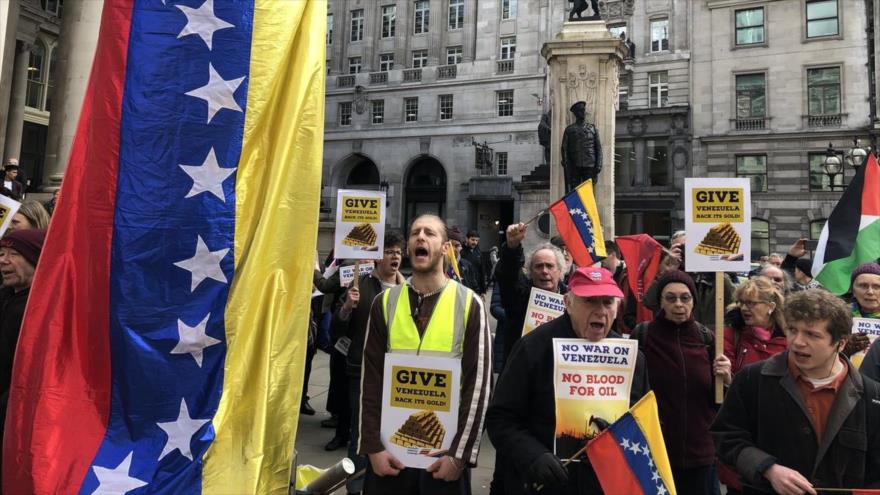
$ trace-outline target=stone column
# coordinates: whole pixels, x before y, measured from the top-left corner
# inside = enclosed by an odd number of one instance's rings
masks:
[[[552,115],[551,168],[550,194],[553,200],[562,196],[564,192],[563,172],[561,166],[561,145],[564,128],[574,120],[568,108],[575,102],[584,100],[587,104],[587,120],[596,126],[601,140],[603,152],[603,167],[595,191],[596,199],[606,239],[614,239],[614,168],[615,122],[618,101],[619,71],[627,51],[622,42],[609,33],[603,21],[587,21],[583,22],[565,22],[561,31],[555,39],[544,44],[541,52],[549,64]]]
[[[16,39],[20,6],[19,2],[10,2],[0,2],[0,116],[8,116],[13,76],[14,62],[16,51]],[[0,153],[4,148],[7,123],[7,118],[0,118]]]
[[[19,158],[21,147],[23,129],[29,58],[31,44],[19,41],[16,47],[11,94],[7,124],[4,154],[5,159],[12,158]]]
[[[43,183],[46,190],[53,190],[59,187],[64,173],[77,126],[97,44],[103,5],[103,0],[73,0],[65,3],[59,42],[56,75],[56,85],[47,138]]]

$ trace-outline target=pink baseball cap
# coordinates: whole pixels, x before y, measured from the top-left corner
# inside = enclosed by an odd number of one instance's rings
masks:
[[[609,296],[623,298],[623,293],[614,280],[611,272],[603,268],[581,267],[576,270],[571,276],[568,283],[569,291],[579,297],[596,297]]]

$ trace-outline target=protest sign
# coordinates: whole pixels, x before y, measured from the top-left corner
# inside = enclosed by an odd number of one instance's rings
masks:
[[[0,236],[3,236],[6,232],[11,222],[12,218],[17,212],[22,204],[4,195],[0,195]]]
[[[553,339],[554,349],[554,380],[556,403],[556,420],[554,450],[559,459],[567,459],[577,452],[591,439],[599,433],[595,424],[591,424],[591,418],[600,418],[611,424],[629,409],[629,402],[639,342],[623,339],[605,339],[594,343],[583,339]]]
[[[380,191],[352,190],[338,190],[336,215],[334,253],[335,258],[382,259],[385,225],[385,193]]]
[[[387,353],[385,357],[381,425],[381,437],[384,447],[407,467],[426,468],[440,458],[449,447],[458,430],[458,418],[461,365],[460,359],[407,354]]]
[[[355,265],[351,265],[347,266],[339,267],[340,281],[340,285],[346,286],[354,280]],[[374,264],[370,263],[359,264],[359,276],[370,274],[374,269]]]
[[[529,302],[522,330],[523,336],[529,333],[537,327],[554,319],[560,316],[564,313],[565,308],[563,295],[532,287],[529,298]]]
[[[683,252],[685,268],[688,272],[746,272],[750,270],[751,247],[751,217],[750,180],[746,178],[685,178],[685,228],[687,235],[685,248]]]
[[[866,318],[853,318],[852,333],[865,333],[872,344],[880,335],[880,319]],[[867,352],[867,349],[857,353],[849,358],[857,370],[860,366]]]

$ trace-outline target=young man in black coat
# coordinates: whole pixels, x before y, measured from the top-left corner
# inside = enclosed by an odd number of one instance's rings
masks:
[[[555,432],[554,356],[553,338],[581,338],[595,343],[606,337],[619,338],[611,329],[623,294],[614,281],[610,272],[601,268],[578,268],[570,279],[569,292],[565,296],[566,310],[564,315],[539,327],[521,339],[514,347],[505,368],[497,382],[495,391],[487,413],[487,431],[499,457],[494,477],[502,483],[500,494],[515,495],[536,493],[537,486],[544,485],[540,493],[567,494],[586,494],[601,493],[601,488],[590,465],[585,458],[565,468],[553,452]],[[634,403],[649,391],[644,355],[638,352],[631,390],[630,403]]]
[[[728,465],[735,466],[743,481],[743,493],[817,494],[823,488],[880,488],[880,384],[861,375],[841,352],[852,327],[851,310],[840,299],[821,289],[809,289],[792,295],[786,299],[785,312],[788,350],[745,368],[736,375],[712,428],[719,458]]]

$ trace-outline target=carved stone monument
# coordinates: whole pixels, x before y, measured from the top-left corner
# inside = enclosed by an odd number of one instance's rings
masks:
[[[584,102],[585,121],[595,126],[601,145],[602,164],[595,193],[605,239],[614,239],[614,151],[615,121],[618,102],[619,71],[628,52],[624,43],[608,31],[603,21],[582,22],[565,22],[561,31],[555,39],[544,44],[542,54],[548,62],[550,82],[550,99],[552,111],[552,129],[560,131],[567,128],[575,119],[567,110],[578,102]],[[550,196],[552,201],[564,195],[565,189],[562,161],[562,146],[563,132],[556,131],[551,134]]]

